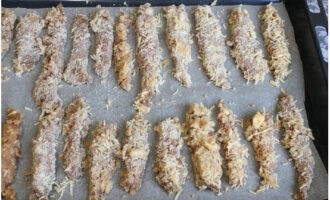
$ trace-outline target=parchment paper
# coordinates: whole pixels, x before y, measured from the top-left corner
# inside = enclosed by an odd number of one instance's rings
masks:
[[[209,107],[215,105],[219,99],[224,99],[227,105],[232,109],[239,119],[244,119],[263,109],[275,114],[275,106],[280,89],[272,86],[269,82],[271,77],[269,73],[263,84],[253,85],[247,85],[240,72],[235,66],[233,60],[228,54],[226,67],[230,72],[230,78],[235,89],[231,90],[222,90],[210,83],[197,58],[196,42],[194,37],[192,56],[194,60],[189,69],[193,83],[191,88],[187,89],[180,85],[171,75],[172,65],[164,39],[164,31],[163,27],[158,31],[163,49],[163,57],[169,61],[169,65],[163,69],[163,74],[166,81],[160,88],[160,93],[153,100],[154,104],[150,113],[146,115],[152,126],[168,117],[177,116],[183,121],[188,105],[194,102],[202,102]],[[129,93],[119,88],[114,72],[113,66],[105,83],[101,84],[101,79],[97,77],[91,69],[92,62],[90,59],[88,69],[93,75],[94,80],[92,84],[76,87],[72,87],[63,82],[59,92],[66,107],[77,94],[82,94],[87,100],[91,107],[92,121],[91,131],[99,120],[105,120],[117,124],[119,129],[118,140],[122,140],[126,121],[132,118],[134,111],[132,105],[139,88],[140,79],[137,66],[132,89]],[[40,111],[35,106],[32,94],[34,83],[40,71],[41,66],[39,61],[36,69],[20,78],[16,77],[11,71],[7,73],[11,80],[2,83],[2,119],[5,119],[5,109],[10,106],[18,109],[24,114],[21,154],[18,170],[14,186],[18,192],[18,199],[27,199],[31,191],[31,179],[24,175],[31,167],[31,156],[32,140],[37,134],[37,124]],[[279,188],[254,195],[248,191],[255,191],[259,184],[258,165],[254,158],[254,152],[250,144],[242,136],[242,141],[248,146],[250,155],[248,159],[248,177],[246,186],[233,191],[229,186],[225,174],[222,179],[223,196],[216,196],[212,191],[198,191],[195,187],[190,157],[187,148],[183,150],[189,168],[189,177],[178,199],[291,199],[295,191],[295,172],[292,165],[288,160],[288,154],[281,144],[276,144],[276,152],[278,156],[278,165],[277,170]],[[151,128],[148,135],[151,149],[141,190],[133,197],[126,193],[119,185],[119,175],[122,169],[118,170],[115,176],[114,187],[111,192],[107,195],[107,199],[173,199],[174,195],[168,196],[157,183],[152,172],[157,137]],[[291,73],[285,83],[281,85],[289,94],[293,95],[302,111],[306,125],[307,120],[304,108],[304,80],[302,66],[297,46],[295,42],[293,29],[284,5],[280,3],[275,5],[285,22],[286,32],[290,45],[290,51],[292,55]],[[313,144],[312,147],[316,163],[314,171],[315,175],[309,194],[309,199],[323,199],[327,197],[327,173]],[[62,199],[86,199],[88,190],[87,172],[82,180],[73,187],[73,197],[70,196],[69,187],[64,193]],[[92,14],[97,8],[65,8],[68,19],[68,41],[66,45],[66,62],[69,58],[69,52],[71,48],[70,31],[73,16],[77,13]],[[221,6],[212,8],[217,14],[222,25],[224,34],[228,36],[227,16],[232,6]],[[257,16],[260,6],[243,6],[248,9],[255,25],[258,38],[262,47],[259,24]],[[2,67],[9,67],[12,71],[12,59],[15,47],[12,42],[10,51],[2,62]],[[57,160],[57,182],[63,181],[64,175],[61,160]],[[117,17],[120,10],[125,10],[133,13],[136,8],[109,8],[112,16]],[[16,8],[16,14],[20,16],[33,10],[31,9]],[[63,144],[63,136],[59,137],[58,154],[62,154]],[[112,100],[112,105],[107,111],[105,102],[108,98]],[[35,9],[40,14],[44,16],[48,9]],[[193,25],[194,20],[191,14],[191,7],[186,7]],[[50,199],[57,199],[59,195],[53,192]],[[135,42],[132,31],[130,36],[134,49]],[[93,44],[90,49],[94,49],[94,37],[92,33],[91,37]],[[280,139],[280,133],[275,133],[276,137]],[[155,13],[160,13],[158,8],[155,8]],[[164,26],[164,17],[161,18]]]

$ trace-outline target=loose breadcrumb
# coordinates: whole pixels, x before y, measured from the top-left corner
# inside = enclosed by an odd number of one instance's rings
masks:
[[[35,83],[34,96],[37,107],[41,107],[41,114],[39,118],[39,133],[33,142],[32,157],[32,192],[30,195],[30,199],[48,199],[48,196],[56,179],[56,155],[57,139],[61,131],[62,124],[62,120],[64,113],[62,109],[62,101],[57,92],[59,83],[61,80],[64,60],[63,57],[67,34],[66,27],[66,23],[67,19],[65,15],[63,6],[60,4],[56,7],[54,7],[48,11],[45,19],[46,33],[44,40],[45,50],[45,56],[43,60],[41,72]]]
[[[228,89],[232,87],[228,79],[228,73],[225,67],[226,58],[225,39],[221,31],[221,27],[215,15],[212,11],[210,6],[198,6],[194,11],[196,27],[196,35],[199,52],[200,59],[204,68],[210,79],[215,85],[223,89]]]
[[[180,134],[183,132],[183,128],[179,121],[177,117],[173,118],[169,118],[161,122],[155,126],[154,130],[159,134],[159,138],[158,143],[156,147],[156,155],[154,171],[156,175],[156,179],[158,182],[164,189],[168,194],[175,193],[180,193],[185,182],[188,174],[186,163],[184,158],[180,152],[182,148],[183,144],[183,140]]]
[[[229,108],[225,107],[224,102],[221,100],[218,105],[218,114],[217,119],[220,127],[219,132],[221,137],[220,140],[222,142],[224,149],[226,164],[227,168],[226,173],[228,177],[230,185],[235,188],[242,186],[246,184],[247,175],[246,170],[247,164],[248,150],[246,146],[241,143],[239,134],[235,125],[236,117],[233,113]]]
[[[99,8],[99,10],[93,15],[91,20],[90,25],[95,35],[96,46],[94,54],[91,57],[95,62],[93,66],[95,72],[99,77],[104,78],[108,76],[110,67],[111,67],[111,62],[113,50],[113,43],[114,39],[113,32],[113,23],[112,19],[108,10]]]
[[[17,166],[17,162],[20,155],[20,147],[21,127],[22,117],[19,111],[15,110],[12,108],[7,108],[7,118],[4,123],[2,128],[1,143],[1,163],[2,161],[1,170],[1,196],[5,199],[16,199],[16,193],[15,189],[10,186],[14,181],[16,173]]]
[[[296,106],[296,102],[292,96],[282,91],[279,97],[277,105],[278,110],[278,114],[281,124],[284,129],[284,137],[282,143],[289,152],[293,160],[297,175],[297,179],[298,185],[297,190],[295,195],[295,199],[299,200],[303,200],[307,199],[307,193],[310,188],[312,182],[313,176],[313,170],[315,163],[310,146],[310,139],[314,140],[312,133],[310,129],[305,127],[300,111]]]
[[[73,23],[71,31],[72,46],[70,58],[65,70],[63,74],[63,79],[68,83],[72,85],[78,85],[90,83],[92,82],[92,77],[88,74],[87,69],[89,54],[89,49],[91,44],[90,40],[89,25],[89,19],[84,15],[76,15],[73,20]]]
[[[28,107],[24,107],[25,110],[32,112],[32,108]]]
[[[13,67],[14,71],[17,76],[21,76],[23,73],[28,72],[34,69],[36,63],[44,53],[45,49],[42,43],[42,39],[39,36],[41,32],[44,27],[44,20],[37,14],[33,12],[19,18],[18,23],[16,27],[16,52],[15,56],[13,60]]]
[[[174,77],[179,81],[186,87],[190,87],[192,83],[191,82],[191,78],[188,72],[189,65],[192,61],[191,54],[192,35],[190,33],[191,26],[189,20],[187,12],[185,10],[185,6],[182,4],[177,7],[174,5],[166,7],[164,9],[166,21],[166,40],[167,46],[171,54],[174,66]]]
[[[152,104],[152,97],[158,92],[158,88],[162,83],[161,71],[162,65],[162,56],[161,51],[160,44],[157,32],[157,28],[160,26],[157,20],[149,3],[146,3],[138,8],[137,14],[135,22],[135,26],[137,39],[137,62],[142,75],[141,82],[140,91],[137,96],[134,105],[137,110],[140,114],[144,114],[150,112],[150,108]]]
[[[138,115],[136,115],[133,119],[127,122],[125,136],[121,153],[121,156],[125,164],[125,169],[122,175],[121,174],[122,178],[120,184],[125,190],[127,192],[134,194],[140,189],[144,175],[147,159],[150,151],[148,141],[148,133],[149,123]]]
[[[1,21],[1,58],[5,58],[4,57],[9,49],[10,45],[12,41],[14,30],[14,24],[16,20],[16,17],[15,12],[10,9],[5,8],[1,8],[1,14],[2,12]]]
[[[108,110],[112,105],[112,100],[111,99],[107,99],[106,102],[106,109]]]
[[[65,120],[63,126],[63,132],[66,136],[64,145],[62,158],[63,160],[63,165],[64,171],[69,179],[72,181],[77,181],[81,178],[83,174],[82,167],[83,161],[85,158],[85,150],[83,146],[83,142],[87,134],[90,123],[89,112],[89,105],[86,103],[84,98],[78,95],[69,105],[66,111]]]
[[[195,176],[195,182],[196,186],[199,190],[203,190],[207,188],[211,188],[215,193],[220,193],[222,172],[222,159],[220,153],[220,146],[217,142],[218,140],[217,135],[214,130],[215,123],[211,120],[211,110],[207,108],[201,104],[192,104],[189,108],[186,114],[186,125],[187,131],[185,139],[190,149]]]
[[[262,14],[259,16],[261,20],[261,28],[264,41],[267,51],[269,55],[269,67],[274,77],[273,81],[274,85],[279,86],[280,82],[283,82],[290,72],[289,67],[291,63],[291,55],[289,51],[289,45],[285,35],[284,22],[279,15],[276,9],[270,4],[265,7],[265,8]]]
[[[238,6],[232,10],[228,19],[229,25],[230,26],[231,40],[226,43],[232,47],[231,56],[234,58],[238,68],[242,71],[244,77],[248,82],[253,80],[256,84],[263,81],[268,70],[267,61],[264,59],[262,51],[258,46],[258,43],[256,39],[256,35],[253,23],[250,18],[247,10],[242,8],[242,6]]]
[[[55,184],[54,189],[58,194],[60,194],[58,198],[56,199],[60,200],[62,197],[68,185],[70,186],[70,192],[71,194],[69,195],[73,196],[71,192],[72,181],[70,181],[66,176],[65,178],[62,182],[54,183]]]
[[[129,14],[122,12],[119,17],[118,22],[115,28],[114,52],[114,58],[115,72],[116,70],[119,85],[125,90],[128,91],[131,89],[132,83],[131,85],[133,75],[134,73],[134,63],[133,52],[132,48],[129,43],[127,37],[129,29],[128,29],[130,22]]]
[[[255,158],[259,163],[259,174],[262,180],[256,192],[261,192],[270,188],[278,188],[277,179],[277,175],[275,171],[277,165],[275,147],[275,143],[277,143],[277,139],[273,136],[274,129],[274,125],[272,115],[266,112],[257,112],[252,118],[247,121],[246,126],[245,136],[247,140],[251,142],[253,147],[255,151]]]
[[[90,181],[89,186],[89,200],[104,200],[106,194],[110,192],[113,186],[113,181],[112,179],[117,168],[119,168],[118,162],[116,159],[119,154],[120,148],[120,144],[116,138],[117,133],[117,129],[115,125],[107,123],[103,122],[98,125],[92,133],[92,141],[89,147],[89,155],[88,160]]]

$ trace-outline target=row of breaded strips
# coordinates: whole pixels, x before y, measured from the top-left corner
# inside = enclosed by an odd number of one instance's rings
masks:
[[[129,92],[134,72],[134,56],[132,48],[128,41],[129,26],[133,21],[127,13],[121,13],[114,29],[113,26],[113,19],[107,9],[99,9],[90,19],[84,15],[76,15],[73,21],[71,33],[72,43],[71,53],[62,78],[71,85],[78,85],[92,82],[92,78],[87,71],[90,43],[89,25],[95,34],[96,47],[92,56],[94,62],[93,67],[96,74],[104,79],[108,76],[111,63],[113,57],[119,85]],[[274,76],[273,84],[279,86],[280,82],[284,80],[290,72],[289,67],[291,60],[284,29],[284,24],[277,11],[272,5],[267,5],[260,15],[261,23],[261,28],[265,46],[269,56],[269,63],[265,60],[261,49],[257,42],[255,28],[247,11],[240,6],[233,9],[228,18],[231,37],[226,44],[232,47],[231,54],[246,80],[257,83],[263,81],[268,69],[268,65]],[[162,82],[161,73],[162,59],[158,36],[157,27],[160,27],[159,21],[154,15],[151,6],[147,3],[139,9],[135,17],[135,25],[137,45],[136,57],[142,76],[141,87],[134,106],[141,112],[146,112],[150,110],[152,96],[158,91],[158,87]],[[216,85],[224,89],[231,88],[227,69],[225,68],[226,58],[225,37],[222,33],[220,24],[211,6],[199,6],[194,10],[195,22],[195,28],[200,60],[211,81]],[[174,77],[180,81],[185,87],[190,87],[192,83],[188,70],[191,60],[191,45],[192,41],[191,26],[184,5],[164,7],[164,15],[166,19],[166,43],[173,61],[174,69]],[[39,35],[44,27],[44,20],[33,12],[19,18],[16,30],[16,53],[13,61],[15,74],[20,75],[35,68],[35,64],[44,53],[45,48]],[[2,9],[2,58],[10,46],[13,35],[14,24],[16,17],[14,13],[8,9]],[[154,66],[148,66],[150,62]]]
[[[214,124],[211,119],[211,110],[200,104],[191,105],[186,115],[186,125],[180,124],[178,117],[169,118],[156,125],[154,129],[159,134],[157,146],[154,171],[158,182],[168,193],[180,192],[186,180],[188,174],[185,159],[181,153],[183,142],[182,133],[185,132],[185,139],[191,153],[195,176],[195,181],[197,188],[202,190],[208,188],[212,189],[215,193],[220,193],[222,172],[222,159],[220,153],[220,145],[223,145],[225,156],[225,172],[233,188],[242,187],[246,182],[247,176],[246,171],[248,151],[245,145],[240,141],[240,137],[235,124],[236,118],[232,111],[221,100],[218,105],[218,114],[219,132],[215,132]],[[90,178],[90,199],[101,199],[111,190],[113,183],[112,178],[118,165],[116,158],[121,158],[125,164],[125,169],[122,175],[121,186],[133,195],[141,186],[146,163],[149,152],[147,139],[149,123],[138,116],[127,122],[125,136],[122,149],[116,138],[117,133],[115,125],[103,123],[99,124],[92,134],[93,139],[89,147],[88,165]],[[303,126],[303,121],[292,97],[283,92],[281,92],[278,103],[279,119],[285,130],[283,144],[289,151],[293,159],[298,175],[298,191],[295,199],[305,199],[312,180],[314,162],[309,145],[310,130]],[[246,122],[246,130],[244,134],[255,150],[256,159],[260,164],[259,173],[262,180],[257,191],[278,187],[276,169],[277,165],[275,147],[277,140],[273,134],[276,128],[273,121],[273,117],[267,112],[259,112]],[[82,175],[82,162],[85,154],[82,146],[78,145],[86,135],[88,128],[88,107],[80,96],[68,106],[64,130],[67,134],[64,150],[64,167],[69,179],[78,180]]]
[[[84,84],[92,82],[92,78],[88,74],[86,69],[88,61],[90,42],[89,25],[95,34],[96,45],[94,54],[90,57],[95,61],[93,66],[95,73],[102,78],[108,77],[113,52],[114,64],[120,86],[126,90],[130,90],[133,73],[133,52],[127,37],[129,25],[132,21],[127,13],[121,13],[113,31],[113,20],[107,9],[101,9],[92,16],[90,21],[86,15],[76,15],[72,25],[72,49],[63,78],[67,82],[74,85]],[[245,80],[257,83],[263,81],[266,73],[270,70],[275,78],[271,83],[277,86],[290,74],[289,66],[291,62],[291,57],[285,35],[284,24],[276,9],[271,5],[267,5],[260,14],[262,36],[269,57],[268,64],[256,39],[255,28],[247,11],[240,6],[233,9],[228,18],[231,37],[226,44],[232,47],[230,53],[235,60],[238,68],[242,71]],[[194,10],[195,22],[195,28],[200,60],[211,81],[220,88],[227,89],[232,87],[228,77],[228,72],[225,67],[226,58],[225,37],[222,33],[219,21],[210,6],[199,6]],[[188,68],[191,62],[191,50],[192,36],[190,32],[191,26],[184,5],[177,6],[171,6],[164,8],[164,15],[166,19],[166,42],[172,58],[174,67],[174,77],[187,87],[191,87],[191,78],[188,72]],[[13,61],[15,74],[20,75],[35,68],[35,64],[44,53],[44,46],[39,36],[44,26],[44,20],[33,12],[19,18],[16,30],[16,53]],[[149,17],[142,19],[155,26],[148,31],[139,25],[138,19],[135,27],[137,36],[137,58],[141,72],[146,71],[139,60],[147,58],[156,62],[154,68],[159,70],[161,55],[156,28],[160,24],[155,21],[152,11]],[[13,11],[6,9],[2,9],[2,58],[9,48],[13,35],[16,17]],[[157,46],[148,45],[139,39],[147,34],[154,37],[154,41],[149,41]],[[146,56],[142,53],[147,52],[151,54]],[[150,51],[153,47],[156,52]]]
[[[242,72],[245,79],[249,82],[262,83],[270,68],[275,79],[270,82],[274,85],[279,86],[284,80],[290,72],[289,67],[291,60],[291,56],[288,47],[288,43],[285,35],[284,24],[277,11],[272,5],[267,5],[260,15],[262,33],[266,49],[269,55],[269,63],[264,57],[261,49],[256,38],[255,29],[247,11],[240,6],[233,9],[228,19],[230,28],[231,37],[226,44],[232,47],[230,53],[235,60],[237,66]],[[161,50],[156,28],[160,27],[149,5],[140,6],[140,10],[136,16],[135,25],[137,40],[137,53],[136,57],[142,76],[140,91],[135,102],[135,108],[141,113],[148,113],[152,104],[152,97],[158,92],[158,88],[163,82],[161,74]],[[210,6],[198,6],[194,11],[196,36],[199,55],[202,65],[210,79],[215,85],[223,89],[228,89],[232,87],[229,79],[229,75],[228,71],[225,67],[226,59],[225,37],[222,33],[220,24],[215,14]],[[192,83],[188,68],[192,61],[191,52],[192,36],[190,32],[191,26],[184,5],[178,6],[171,6],[164,8],[164,15],[166,19],[166,43],[172,59],[174,67],[174,77],[186,87],[190,87]]]
[[[181,191],[188,174],[186,161],[181,152],[184,139],[189,148],[194,170],[196,187],[201,190],[209,188],[216,193],[220,193],[223,164],[230,185],[235,188],[245,185],[247,177],[246,169],[248,154],[247,147],[242,143],[236,127],[236,118],[232,111],[221,101],[217,105],[218,111],[217,119],[220,128],[217,133],[214,128],[215,124],[211,119],[211,110],[200,104],[192,104],[186,114],[186,123],[182,125],[177,117],[166,119],[155,126],[154,130],[159,134],[157,145],[154,171],[158,182],[166,192],[171,193]],[[74,101],[70,103],[66,111],[63,131],[66,135],[62,157],[64,171],[70,180],[76,182],[83,176],[84,160],[90,177],[89,190],[89,199],[103,199],[113,186],[112,178],[119,165],[117,158],[124,160],[126,168],[123,174],[121,185],[125,190],[133,194],[141,187],[145,166],[149,151],[147,140],[148,122],[139,118],[135,118],[127,122],[123,148],[120,148],[120,144],[116,138],[117,132],[115,125],[103,122],[98,125],[92,132],[92,141],[87,145],[88,153],[85,152],[84,141],[90,125],[89,106],[82,97],[78,96]],[[306,128],[300,113],[292,96],[281,91],[277,105],[279,125],[284,129],[282,143],[289,151],[298,176],[298,185],[295,199],[306,199],[308,190],[312,182],[314,161],[309,144],[313,137],[310,129]],[[275,147],[277,140],[272,133],[276,130],[272,115],[264,111],[257,113],[247,120],[244,136],[250,141],[255,151],[255,157],[259,164],[259,174],[262,179],[257,192],[270,188],[278,188],[276,169],[277,165]],[[57,126],[48,121],[42,121],[40,123],[50,126],[41,126],[39,135],[34,144],[33,192],[30,199],[47,199],[55,179],[54,162],[54,145],[49,142],[56,143],[55,137],[59,130]],[[7,119],[3,125],[2,146],[2,196],[6,199],[15,199],[15,190],[11,187],[16,173],[16,165],[19,154],[21,127],[21,114],[10,107],[7,111]],[[224,151],[224,165],[220,153],[221,144]]]

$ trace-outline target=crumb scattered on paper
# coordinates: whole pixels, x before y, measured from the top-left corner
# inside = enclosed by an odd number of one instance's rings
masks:
[[[112,105],[112,100],[111,99],[107,99],[106,102],[106,109],[108,110]]]
[[[171,95],[174,96],[178,93],[178,89],[176,89],[176,91]]]
[[[24,109],[28,111],[32,111],[33,110],[29,107],[24,107]]]
[[[256,192],[255,192],[251,190],[249,190],[249,193],[256,195]]]
[[[67,186],[72,184],[72,183],[66,176],[65,178],[62,182],[56,183],[55,184],[55,188],[54,186],[56,193],[60,194],[58,198],[58,200],[60,200],[62,197],[64,193],[66,188],[67,188]]]
[[[235,105],[235,102],[233,101],[229,101],[228,104],[231,105]]]
[[[179,197],[182,191],[181,191],[179,192],[175,195],[175,196],[174,200],[178,200]]]

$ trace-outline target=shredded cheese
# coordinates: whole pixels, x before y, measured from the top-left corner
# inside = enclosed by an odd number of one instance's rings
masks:
[[[247,10],[242,8],[241,5],[232,10],[228,19],[230,28],[231,38],[227,43],[227,45],[232,47],[230,54],[234,58],[238,68],[242,71],[244,77],[248,82],[253,80],[256,84],[259,82],[263,82],[265,76],[268,71],[267,61],[263,58],[262,50],[258,47],[258,43],[256,39],[256,34],[254,30],[254,25],[250,18]]]
[[[38,36],[42,33],[41,32],[44,27],[44,20],[37,13],[31,12],[24,16],[19,18],[16,30],[15,39],[16,37],[16,52],[15,56],[13,60],[13,67],[14,71],[17,76],[21,76],[25,72],[32,71],[35,67],[36,63],[44,53],[45,49],[42,43],[42,39]]]
[[[1,144],[1,162],[2,160],[1,169],[1,196],[7,199],[16,199],[16,192],[12,185],[14,181],[16,173],[17,165],[17,161],[19,157],[20,153],[20,146],[21,128],[22,116],[20,112],[11,108],[7,108],[7,118],[4,123],[2,127]]]
[[[156,147],[156,154],[154,171],[156,175],[156,179],[165,191],[170,194],[175,193],[180,194],[180,193],[185,182],[188,174],[186,163],[184,158],[180,152],[183,145],[183,139],[181,138],[181,134],[183,130],[182,126],[179,122],[179,120],[176,116],[175,118],[169,118],[161,122],[155,126],[154,130],[158,133],[159,137],[158,143]]]
[[[89,126],[91,122],[89,116],[89,105],[86,103],[84,98],[78,95],[69,105],[66,111],[65,120],[63,126],[63,132],[66,136],[64,146],[62,158],[63,160],[63,165],[64,171],[69,179],[75,182],[79,180],[83,175],[82,167],[84,158],[86,154],[83,145],[83,141],[87,134]]]
[[[257,112],[252,118],[247,121],[247,127],[244,134],[247,140],[251,142],[253,147],[255,151],[255,158],[259,163],[259,175],[261,176],[262,180],[256,192],[261,192],[270,188],[277,188],[278,186],[277,179],[277,175],[275,171],[277,165],[275,147],[275,143],[277,143],[277,139],[273,136],[274,126],[272,115],[266,112]]]
[[[131,194],[135,194],[141,187],[146,165],[147,159],[150,151],[148,141],[148,133],[149,123],[138,115],[137,114],[134,118],[126,123],[126,129],[125,136],[121,153],[121,156],[125,164],[125,169],[122,175],[122,179],[120,184],[125,190]]]
[[[199,53],[200,59],[204,68],[210,79],[215,85],[223,89],[228,89],[232,87],[228,79],[228,72],[225,67],[226,58],[225,39],[221,31],[221,27],[215,15],[212,11],[210,6],[198,6],[194,11],[196,26],[196,35]]]
[[[93,15],[90,21],[90,25],[92,29],[95,34],[96,47],[94,53],[91,57],[95,62],[93,66],[95,72],[99,77],[104,78],[108,76],[110,67],[111,67],[111,62],[113,50],[113,43],[114,39],[113,30],[113,23],[112,19],[108,10],[100,7],[98,7],[98,11]]]
[[[275,79],[271,82],[276,86],[279,86],[280,82],[283,82],[287,75],[292,71],[288,69],[291,62],[291,55],[289,51],[288,42],[285,36],[284,23],[277,11],[270,3],[265,8],[262,14],[259,16],[261,20],[261,28],[264,41],[267,51],[269,55],[269,67]]]
[[[119,85],[125,90],[128,91],[131,89],[131,84],[134,71],[134,64],[133,51],[128,41],[127,35],[129,30],[128,27],[130,23],[129,15],[126,13],[122,12],[119,17],[118,22],[118,23],[115,28],[114,52],[114,58],[115,72],[116,70]]]
[[[78,85],[90,83],[92,82],[92,77],[88,74],[87,69],[89,54],[89,49],[91,45],[90,39],[89,26],[89,19],[84,15],[76,15],[73,20],[72,31],[71,29],[72,37],[71,35],[72,41],[72,46],[70,58],[65,70],[63,74],[63,79],[68,83],[72,85]]]
[[[241,143],[239,134],[235,126],[235,116],[232,111],[225,106],[223,101],[221,100],[218,105],[219,112],[217,118],[219,125],[220,140],[224,147],[224,151],[225,155],[227,169],[226,171],[227,177],[228,175],[229,182],[233,188],[237,188],[246,184],[247,175],[246,170],[247,164],[248,150],[246,146]]]
[[[313,170],[315,163],[312,153],[310,145],[310,139],[314,140],[311,130],[304,126],[304,121],[293,97],[282,91],[279,97],[277,105],[278,110],[278,114],[281,124],[284,129],[284,137],[282,141],[283,146],[288,150],[290,154],[294,164],[297,175],[297,182],[298,184],[296,193],[294,198],[298,200],[302,200],[307,199],[307,193],[312,183],[313,175]]]
[[[35,87],[33,92],[36,104],[36,106],[41,108],[41,114],[39,118],[39,133],[33,142],[32,159],[32,192],[30,195],[30,199],[48,199],[48,196],[56,179],[56,154],[57,140],[61,130],[63,114],[62,101],[57,92],[59,82],[61,81],[64,59],[64,50],[67,37],[66,24],[67,19],[64,12],[63,6],[60,4],[56,7],[54,7],[48,11],[45,19],[46,29],[45,37],[43,41],[46,49],[41,72],[35,82]]]
[[[164,9],[166,21],[166,40],[167,46],[171,54],[174,66],[174,77],[186,87],[191,87],[191,78],[188,72],[188,67],[192,61],[191,54],[191,47],[192,41],[190,32],[191,26],[189,20],[188,15],[185,10],[185,6],[182,4],[177,7],[174,5],[166,7]]]
[[[2,15],[1,16],[1,58],[3,58],[6,54],[9,49],[14,33],[14,24],[16,20],[16,17],[15,12],[10,9],[6,8],[2,8],[1,11]]]
[[[211,110],[206,108],[203,104],[192,104],[186,114],[186,123],[187,133],[185,139],[190,149],[194,170],[195,176],[195,181],[196,187],[200,190],[204,190],[207,188],[211,188],[216,194],[220,193],[222,172],[222,159],[220,153],[220,147],[217,142],[218,140],[217,135],[214,130],[214,122],[211,121]]]
[[[144,114],[149,112],[152,104],[151,100],[154,95],[159,92],[158,89],[163,82],[161,74],[162,62],[162,52],[157,32],[157,28],[160,26],[157,20],[149,3],[146,3],[138,8],[137,14],[135,22],[135,26],[137,39],[137,62],[142,75],[141,82],[140,91],[137,96],[135,101],[134,106],[140,114]]]
[[[117,133],[117,129],[116,125],[111,124],[104,122],[99,123],[92,133],[92,140],[90,145],[88,149],[88,158],[89,180],[89,200],[96,200],[105,199],[105,195],[110,192],[113,186],[113,177],[116,170],[119,166],[116,159],[119,155],[120,149],[120,144],[116,138]]]

